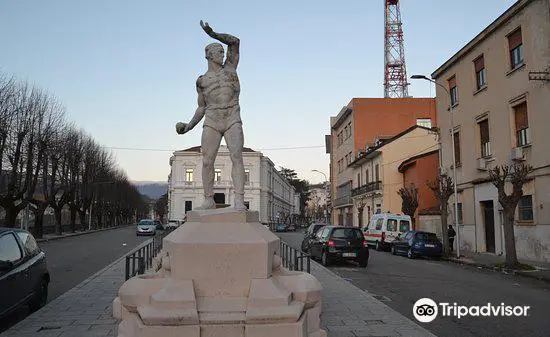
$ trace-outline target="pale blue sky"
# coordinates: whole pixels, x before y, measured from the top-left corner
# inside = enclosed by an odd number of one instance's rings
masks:
[[[67,119],[84,128],[102,145],[117,148],[154,149],[169,151],[154,151],[113,149],[119,164],[132,180],[166,181],[168,174],[171,151],[199,145],[202,123],[188,134],[181,136],[175,133],[175,122],[190,120],[196,108],[195,80],[207,69],[204,46],[213,41],[202,30],[198,21],[205,20],[218,32],[230,33],[241,38],[241,56],[238,71],[241,83],[241,107],[246,146],[260,150],[276,164],[296,170],[300,178],[316,183],[323,180],[323,175],[310,171],[315,168],[328,174],[329,158],[324,149],[324,135],[329,133],[329,117],[334,115],[354,97],[383,97],[384,0],[308,1],[282,0],[272,2],[258,1],[95,0],[91,1],[59,0],[0,0],[0,71],[38,85],[58,97],[67,107]],[[401,0],[401,8],[405,40],[405,51],[408,76],[418,72],[428,75],[515,2],[511,0],[473,1]],[[425,81],[412,81],[409,92],[413,97],[434,97],[434,88]],[[313,147],[305,149],[286,149],[294,147]]]

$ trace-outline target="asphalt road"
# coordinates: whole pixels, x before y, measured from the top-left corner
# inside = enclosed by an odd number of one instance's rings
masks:
[[[420,259],[409,260],[405,257],[392,255],[388,252],[371,251],[368,268],[361,268],[351,263],[346,263],[328,267],[334,272],[358,287],[370,293],[390,307],[439,336],[459,336],[463,337],[476,336],[550,336],[550,285],[544,282],[449,262]],[[414,316],[412,309],[416,300],[427,297],[438,303],[444,302],[466,306],[476,305],[481,306],[491,303],[496,306],[500,304],[530,306],[528,317],[464,317],[460,318],[439,316],[429,323],[419,323]],[[288,244],[299,249],[303,233],[276,233]]]
[[[51,280],[48,291],[48,302],[56,298],[80,283],[106,266],[126,254],[141,243],[151,238],[150,236],[135,236],[135,225],[122,228],[98,232],[39,243],[40,248],[46,253],[47,262]],[[0,333],[29,315],[27,308],[22,309],[0,321]]]

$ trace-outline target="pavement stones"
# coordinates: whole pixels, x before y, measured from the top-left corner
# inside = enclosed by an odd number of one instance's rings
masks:
[[[106,336],[115,337],[118,323],[112,316],[111,304],[124,280],[124,257],[109,265],[77,286],[49,303],[42,309],[28,317],[0,335],[2,337],[93,337]],[[323,326],[329,337],[366,337],[370,336],[413,337],[436,336],[365,292],[312,260],[311,272],[323,286],[323,312],[321,318]]]

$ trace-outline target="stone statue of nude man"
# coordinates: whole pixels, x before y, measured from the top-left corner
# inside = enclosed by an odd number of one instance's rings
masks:
[[[244,143],[244,138],[239,104],[240,84],[236,70],[239,59],[239,46],[240,40],[232,35],[214,32],[207,22],[200,21],[201,28],[211,37],[227,45],[227,57],[224,63],[224,49],[220,43],[213,43],[206,46],[205,51],[208,64],[208,71],[197,79],[196,84],[198,95],[198,107],[194,115],[189,123],[176,123],[176,130],[178,134],[184,134],[192,129],[204,118],[201,144],[203,157],[202,177],[204,192],[204,202],[198,209],[211,209],[216,207],[213,196],[214,174],[214,164],[223,136],[229,150],[232,163],[232,170],[231,174],[235,192],[233,206],[237,210],[246,210],[244,203],[244,185],[245,175],[242,152]]]

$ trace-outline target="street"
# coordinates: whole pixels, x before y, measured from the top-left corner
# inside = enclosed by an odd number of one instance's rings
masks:
[[[87,234],[39,243],[40,248],[45,252],[51,279],[48,291],[48,302],[66,292],[109,264],[127,253],[142,242],[152,238],[148,236],[135,236],[135,225],[122,228]],[[25,318],[29,313],[28,308],[23,308],[0,322],[0,333],[12,325]]]
[[[550,299],[550,284],[522,277],[500,273],[444,261],[433,261],[422,259],[409,260],[405,257],[392,255],[388,252],[378,252],[372,249],[370,253],[369,265],[365,269],[351,263],[328,267],[335,273],[374,296],[390,307],[439,336],[550,336],[550,322],[547,309]],[[473,305],[481,306],[490,303],[497,306],[501,304],[530,306],[528,317],[463,317],[459,319],[455,317],[438,317],[430,323],[420,323],[415,319],[412,309],[415,302],[424,296],[438,303],[445,302],[468,306]],[[275,233],[284,241],[295,248],[299,249],[303,235],[300,231],[289,233]]]

